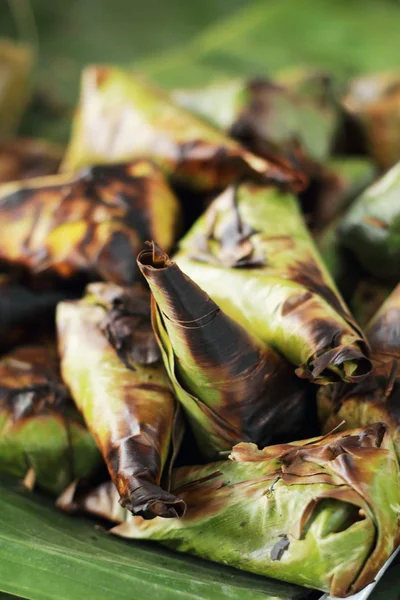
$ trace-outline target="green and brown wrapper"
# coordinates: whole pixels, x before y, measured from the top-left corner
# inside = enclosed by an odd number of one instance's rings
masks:
[[[48,492],[59,494],[75,479],[89,477],[101,466],[101,458],[94,441],[84,424],[60,378],[56,353],[53,349],[42,346],[21,346],[0,359],[0,471],[23,479],[30,471],[32,481]]]
[[[367,151],[383,169],[387,169],[400,160],[400,71],[376,73],[358,77],[351,82],[347,93],[342,102],[344,108],[360,127],[364,137]]]
[[[240,177],[248,177],[263,181],[272,181],[295,188],[302,187],[305,179],[289,165],[260,158],[248,151],[222,131],[174,103],[168,95],[131,72],[103,66],[92,66],[84,70],[82,77],[80,104],[76,115],[71,139],[63,165],[64,170],[74,170],[91,164],[112,163],[131,160],[139,156],[148,156],[160,166],[169,177],[190,187],[206,191],[220,189]]]
[[[361,384],[354,386],[340,386],[319,390],[318,404],[320,420],[324,430],[328,431],[333,427],[339,426],[343,429],[368,425],[377,421],[385,422],[389,426],[394,442],[397,454],[400,459],[400,331],[400,285],[398,285],[367,326],[366,331],[371,347],[374,370],[370,377]]]
[[[223,311],[261,341],[277,350],[296,366],[298,375],[318,383],[344,380],[354,382],[362,380],[371,371],[366,341],[339,294],[317,251],[305,225],[295,197],[281,193],[272,187],[260,187],[253,184],[242,184],[237,189],[230,188],[214,201],[181,242],[175,260],[182,270],[207,292]]]
[[[398,283],[400,275],[400,161],[363,193],[352,205],[340,223],[339,232],[340,239],[344,246],[350,249],[366,270],[368,272],[380,279],[388,280]]]
[[[158,518],[150,522],[121,512],[117,506],[117,496],[111,485],[106,483],[85,497],[75,498],[73,490],[64,502],[120,524],[112,529],[112,533],[128,538],[156,540],[174,549],[266,576],[325,591],[336,597],[346,597],[359,591],[372,581],[399,543],[400,484],[399,469],[390,436],[384,423],[377,423],[372,426],[326,437],[269,447],[259,451],[254,444],[240,444],[233,449],[230,460],[197,467],[182,467],[173,473],[173,488],[187,503],[187,512],[181,520],[165,520]]]
[[[81,301],[60,303],[57,318],[62,375],[106,462],[110,475],[118,490],[122,506],[146,518],[183,516],[185,503],[169,492],[167,467],[173,450],[177,451],[182,430],[176,401],[160,358],[159,350],[150,325],[150,294],[139,287],[127,288],[102,283],[89,285],[87,296]]]
[[[204,291],[182,272],[176,263],[171,262],[168,256],[154,244],[150,249],[142,251],[138,257],[138,264],[149,285],[153,295],[152,314],[153,326],[168,374],[172,382],[177,396],[183,406],[202,453],[206,458],[216,458],[219,452],[230,450],[233,445],[241,441],[251,441],[264,446],[274,439],[300,431],[305,419],[306,397],[306,386],[294,376],[292,366],[276,352],[260,343],[249,334],[244,328],[228,317]]]
[[[156,166],[145,160],[138,160],[128,164],[96,166],[72,176],[67,174],[34,179],[21,183],[8,184],[0,187],[0,217],[3,229],[0,245],[0,259],[12,265],[22,265],[35,274],[51,273],[65,279],[80,275],[90,279],[100,278],[120,284],[131,284],[137,276],[136,256],[143,242],[151,236],[169,249],[174,244],[180,225],[180,207],[177,199]]]

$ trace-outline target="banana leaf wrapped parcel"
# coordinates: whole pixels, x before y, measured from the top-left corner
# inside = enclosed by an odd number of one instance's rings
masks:
[[[371,356],[374,367],[374,371],[370,377],[359,385],[351,386],[342,386],[320,389],[318,396],[318,404],[320,420],[325,432],[340,425],[342,429],[365,426],[378,421],[386,423],[390,428],[397,454],[400,460],[400,298],[400,285],[398,285],[367,326],[366,331],[372,350]]]
[[[96,283],[89,286],[87,296],[82,300],[58,304],[57,321],[62,375],[106,462],[110,475],[118,490],[122,504],[134,513],[149,518],[156,516],[171,517],[181,516],[185,509],[184,501],[168,492],[168,462],[179,446],[182,429],[177,404],[166,373],[160,360],[160,353],[150,325],[150,297],[147,290],[139,288],[124,288],[111,284]]]
[[[344,246],[350,249],[367,271],[380,279],[393,280],[396,284],[400,278],[400,162],[398,162],[356,200],[345,215],[340,225],[339,230],[340,239]]]
[[[400,482],[399,467],[388,430],[384,424],[378,423],[365,428],[309,440],[259,449],[253,444],[241,443],[233,448],[231,460],[202,466],[184,467],[174,470],[172,489],[186,501],[187,511],[182,519],[146,521],[122,511],[117,502],[118,496],[112,485],[106,483],[80,498],[72,489],[59,505],[84,510],[119,524],[110,531],[126,538],[155,540],[174,549],[262,575],[329,592],[332,596],[345,597],[357,592],[373,581],[380,569],[399,544]]]
[[[378,163],[383,169],[387,169],[400,160],[400,71],[388,72],[368,74],[357,78],[352,81],[346,94],[342,101],[343,107],[354,120],[358,122],[364,135],[368,152]]]
[[[60,378],[56,351],[44,346],[21,346],[0,359],[0,471],[23,479],[29,473],[30,482],[51,493],[59,494],[75,479],[88,477],[94,474],[102,463],[97,447],[70,398]]]
[[[36,274],[52,274],[64,279],[80,275],[90,279],[99,278],[123,284],[131,284],[137,275],[136,256],[145,239],[153,237],[168,248],[172,247],[180,227],[180,204],[157,167],[144,159],[127,164],[92,167],[77,175],[65,174],[33,179],[22,183],[11,183],[0,186],[0,217],[3,229],[0,241],[0,260],[12,265],[21,265]]]
[[[308,387],[294,375],[292,366],[274,350],[263,345],[223,312],[211,298],[191,280],[154,243],[150,249],[142,251],[138,257],[138,264],[149,285],[153,295],[152,314],[152,323],[169,377],[173,384],[176,395],[182,404],[202,454],[208,458],[217,458],[220,452],[230,451],[233,445],[241,441],[250,441],[264,446],[273,439],[299,433],[306,419],[306,408],[311,401],[307,396]]]
[[[61,162],[63,152],[61,147],[55,144],[39,139],[18,138],[0,143],[0,184],[23,179],[27,179],[40,176],[51,175],[56,173]]]
[[[343,380],[354,382],[367,377],[371,367],[368,357],[368,347],[363,335],[340,296],[315,247],[302,217],[295,197],[269,187],[260,187],[249,183],[229,188],[213,202],[180,243],[180,248],[174,259],[182,270],[207,292],[224,312],[247,329],[252,335],[278,351],[297,367],[297,375],[318,383]]]
[[[222,188],[238,177],[248,176],[264,181],[273,181],[295,187],[302,187],[304,177],[289,165],[268,161],[254,155],[222,131],[175,104],[167,94],[130,72],[103,66],[93,66],[85,69],[82,76],[81,97],[72,132],[72,136],[63,165],[63,170],[74,170],[92,164],[111,163],[129,161],[139,156],[147,156],[156,162],[168,176],[193,188],[210,191]]]

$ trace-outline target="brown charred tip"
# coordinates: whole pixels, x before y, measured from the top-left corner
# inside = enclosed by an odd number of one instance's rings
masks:
[[[140,490],[136,490],[129,498],[120,498],[120,504],[136,516],[140,516],[144,519],[149,520],[156,517],[169,518],[182,518],[186,511],[186,504],[183,500],[160,488],[153,484],[149,484]]]
[[[145,244],[149,248],[146,248],[140,252],[137,258],[137,262],[139,269],[143,271],[142,267],[147,266],[151,267],[155,269],[162,269],[167,267],[171,265],[171,261],[169,257],[154,241],[146,241]]]

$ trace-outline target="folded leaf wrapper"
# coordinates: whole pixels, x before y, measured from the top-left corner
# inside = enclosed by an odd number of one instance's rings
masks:
[[[283,194],[272,188],[243,184],[236,189],[230,188],[214,201],[181,242],[175,260],[185,273],[210,295],[220,308],[257,338],[277,350],[298,367],[297,374],[320,384],[339,380],[358,381],[364,378],[370,370],[367,345],[362,334],[340,296],[329,274],[326,270],[303,221],[296,199],[288,194]]]
[[[398,285],[368,325],[366,331],[372,350],[371,356],[374,368],[372,375],[366,380],[357,386],[341,386],[320,390],[318,396],[319,418],[325,432],[339,425],[343,429],[368,425],[377,421],[385,422],[390,428],[397,454],[400,460],[400,307],[400,285]]]
[[[82,509],[120,523],[111,532],[127,538],[156,540],[174,549],[266,576],[329,592],[334,596],[345,597],[362,589],[372,581],[399,543],[400,481],[398,464],[386,426],[379,423],[369,427],[331,436],[265,448],[259,451],[254,444],[241,443],[234,448],[230,460],[199,467],[186,467],[175,470],[172,488],[186,500],[187,512],[181,520],[165,520],[157,518],[149,522],[117,510],[117,496],[110,484],[105,484],[84,498],[74,499]]]
[[[27,179],[35,177],[56,174],[61,161],[63,152],[62,148],[55,144],[39,139],[30,139],[19,138],[5,142],[0,143],[0,184],[23,179]]]
[[[387,169],[400,160],[400,72],[382,72],[384,73],[362,76],[352,81],[347,94],[342,101],[344,108],[360,125],[364,134],[369,154],[376,160],[383,169]]]
[[[14,134],[29,98],[30,76],[34,61],[34,53],[28,45],[20,44],[15,43],[9,40],[0,38],[0,139],[5,139]]]
[[[147,291],[140,288],[123,288],[108,284],[92,284],[88,289],[88,294],[82,301],[62,303],[58,306],[57,317],[62,373],[75,401],[96,441],[105,459],[108,469],[121,497],[121,504],[136,514],[149,518],[159,515],[165,517],[180,517],[185,509],[185,503],[162,487],[161,478],[167,466],[173,443],[177,446],[181,432],[176,402],[166,373],[161,362],[158,348],[150,325],[150,297]]]
[[[294,376],[292,366],[274,351],[262,345],[244,329],[220,310],[214,301],[179,269],[154,243],[151,249],[142,251],[138,257],[138,264],[149,285],[153,295],[153,328],[157,337],[168,374],[173,384],[177,396],[184,408],[203,455],[209,458],[216,458],[219,452],[230,450],[235,443],[248,440],[263,445],[278,437],[300,431],[305,419],[306,387]]]
[[[257,153],[263,154],[277,151],[283,156],[291,156],[301,147],[306,156],[315,161],[326,160],[333,145],[333,140],[338,124],[338,112],[331,98],[329,77],[321,73],[303,73],[295,77],[283,77],[283,81],[275,78],[271,80],[261,76],[247,81],[229,81],[217,83],[199,90],[178,90],[172,95],[177,103],[217,126],[227,130],[231,135]]]
[[[167,175],[194,188],[202,190],[220,189],[240,176],[248,176],[264,181],[273,181],[297,188],[303,186],[303,176],[289,166],[283,166],[255,156],[221,131],[177,105],[163,92],[132,73],[114,68],[94,66],[86,68],[82,76],[81,97],[72,132],[72,136],[63,165],[64,170],[72,170],[92,164],[127,161],[139,156],[148,156],[158,163]]]
[[[3,229],[0,245],[0,259],[14,265],[22,265],[35,273],[52,273],[64,278],[82,275],[91,279],[100,278],[122,284],[131,284],[137,276],[136,256],[144,240],[152,237],[169,248],[173,245],[180,226],[180,208],[177,200],[157,167],[145,160],[139,160],[128,164],[93,167],[76,176],[62,175],[33,179],[23,183],[8,184],[0,187],[0,217]]]
[[[91,476],[101,464],[101,458],[94,441],[84,425],[59,376],[56,352],[42,346],[24,346],[17,349],[0,359],[0,471],[22,478],[30,472],[30,482],[35,483],[43,489],[52,493],[60,494],[74,479]]]
[[[353,204],[342,220],[339,230],[340,239],[344,246],[350,249],[368,272],[380,279],[393,280],[396,284],[400,278],[400,161],[363,193]]]

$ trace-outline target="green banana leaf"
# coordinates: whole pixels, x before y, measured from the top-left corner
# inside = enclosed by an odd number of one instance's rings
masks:
[[[26,179],[40,176],[51,175],[56,173],[61,162],[63,151],[62,147],[53,143],[38,139],[30,139],[19,138],[0,143],[0,184],[15,180]]]
[[[0,187],[0,217],[3,229],[0,241],[0,259],[11,265],[22,265],[35,274],[51,274],[63,278],[103,279],[126,285],[133,283],[137,275],[136,256],[146,238],[153,238],[171,249],[180,228],[180,205],[158,168],[148,160],[140,159],[127,164],[95,166],[77,175],[63,174],[7,184]]]
[[[271,80],[261,76],[246,82],[233,81],[212,85],[202,90],[175,91],[173,96],[179,104],[220,127],[228,129],[231,135],[261,155],[278,149],[284,155],[290,155],[300,147],[307,157],[316,161],[322,161],[328,158],[338,124],[338,111],[326,92],[326,78],[310,72],[303,72],[301,76],[297,75],[297,81],[287,81]]]
[[[400,161],[363,193],[352,205],[344,217],[339,227],[339,236],[343,245],[350,249],[367,271],[379,279],[389,279],[397,283],[400,276],[400,204],[398,200],[400,191]]]
[[[32,485],[36,484],[43,489],[52,493],[59,494],[75,479],[91,476],[101,465],[101,459],[93,439],[82,422],[60,378],[55,352],[45,347],[37,346],[25,346],[17,349],[0,359],[0,472],[23,478],[28,474],[28,483]]]
[[[178,555],[165,549],[138,542],[127,542],[108,535],[92,522],[81,518],[73,518],[58,512],[46,499],[36,495],[19,493],[2,479],[0,490],[0,589],[7,593],[35,600],[70,600],[80,598],[91,600],[110,600],[110,596],[119,600],[146,600],[153,597],[162,600],[251,600],[301,600],[307,596],[307,591],[298,587],[239,572],[219,565]]]
[[[365,330],[371,345],[374,370],[370,377],[359,385],[328,388],[318,391],[318,407],[320,421],[324,431],[329,431],[334,427],[338,426],[343,430],[348,428],[365,426],[378,421],[385,422],[390,428],[397,454],[400,460],[400,372],[398,366],[400,359],[400,285],[398,285],[383,304],[367,326]]]
[[[231,460],[198,467],[183,467],[175,471],[172,485],[186,501],[187,511],[182,519],[144,521],[127,513],[118,515],[111,510],[117,501],[117,495],[110,484],[103,484],[102,495],[95,491],[81,500],[82,508],[104,516],[108,513],[119,523],[111,532],[126,538],[157,540],[169,547],[256,573],[330,592],[334,596],[344,597],[361,590],[371,582],[400,542],[400,471],[388,429],[383,423],[377,423],[366,428],[309,440],[259,449],[253,444],[242,443],[233,448]]]
[[[74,121],[72,135],[63,164],[63,170],[75,170],[86,165],[127,161],[143,156],[148,156],[158,164],[168,176],[193,188],[208,191],[222,188],[239,177],[248,176],[264,181],[274,181],[297,188],[303,186],[303,175],[295,171],[291,166],[265,160],[252,154],[223,132],[175,104],[167,94],[129,71],[103,66],[90,66],[83,71],[79,105]]]
[[[386,170],[400,160],[400,71],[389,71],[366,75],[354,79],[350,84],[348,92],[342,101],[344,107],[355,120],[359,122],[365,136],[368,152],[382,168]]]
[[[349,300],[349,304],[351,311],[359,325],[364,329],[390,294],[392,290],[392,287],[372,277],[364,277],[355,285],[353,280],[353,293]]]
[[[153,296],[152,311],[153,328],[160,347],[166,369],[177,396],[185,411],[202,454],[209,459],[215,459],[220,452],[229,451],[233,445],[241,441],[249,441],[264,446],[274,440],[282,441],[282,436],[287,438],[301,432],[306,420],[306,407],[312,403],[308,388],[294,375],[292,366],[275,351],[262,345],[242,327],[226,315],[211,298],[188,277],[153,243],[151,249],[142,251],[138,257],[138,264],[150,287]],[[288,415],[282,420],[282,414]]]
[[[243,184],[236,189],[230,188],[215,200],[180,243],[180,249],[174,258],[183,271],[197,283],[229,316],[242,325],[257,338],[277,350],[296,366],[298,375],[319,383],[341,380],[354,381],[363,379],[370,372],[370,363],[366,357],[368,352],[363,336],[340,296],[316,249],[302,218],[296,198],[272,188]]]
[[[0,38],[0,140],[10,137],[14,134],[20,119],[28,101],[30,92],[30,77],[34,62],[34,52],[28,45],[16,43],[6,39]]]
[[[147,290],[139,288],[123,288],[108,284],[91,284],[86,297],[80,301],[60,303],[57,310],[57,322],[62,376],[97,443],[107,464],[108,469],[121,497],[121,504],[136,514],[149,518],[159,515],[166,517],[182,516],[185,509],[184,503],[168,492],[168,482],[160,482],[173,446],[175,452],[179,444],[180,429],[177,404],[161,359],[150,321],[150,296]]]

